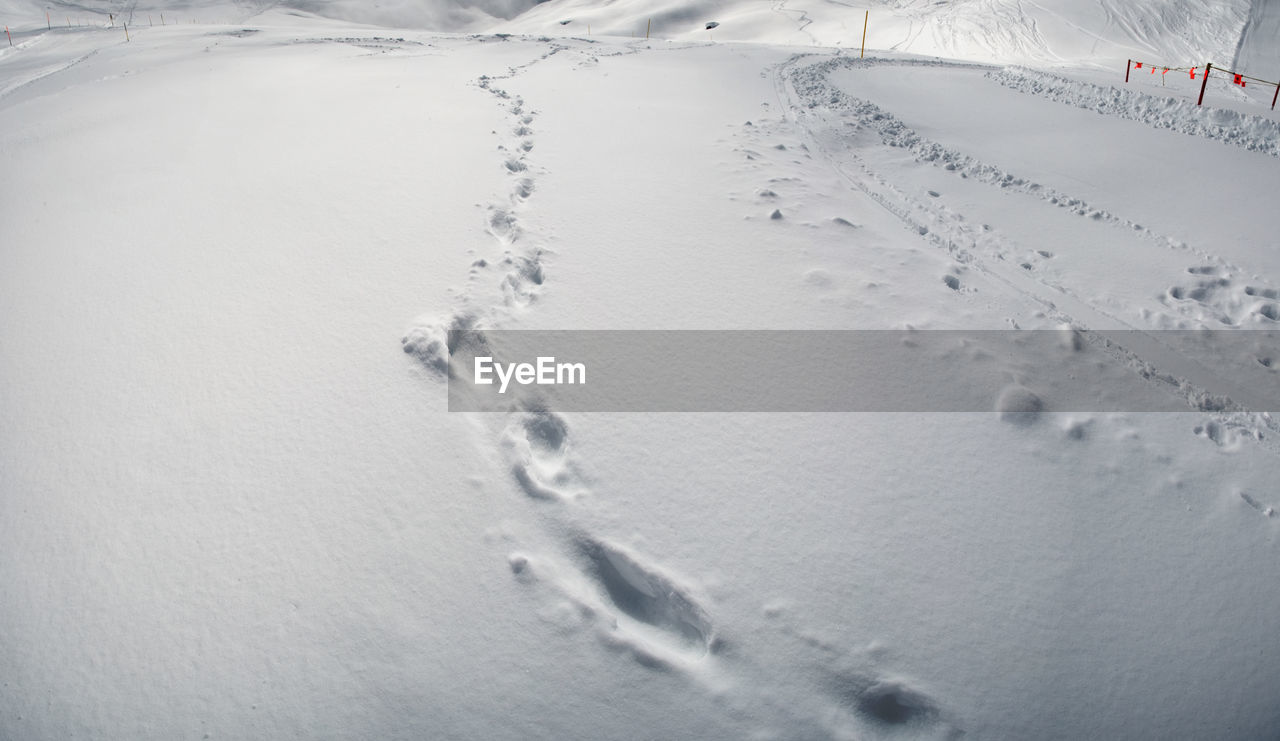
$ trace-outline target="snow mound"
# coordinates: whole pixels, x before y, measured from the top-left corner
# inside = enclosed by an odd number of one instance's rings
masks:
[[[1046,72],[1017,68],[1007,68],[987,74],[989,78],[1007,87],[1103,114],[1142,122],[1156,128],[1164,128],[1219,141],[1253,151],[1280,156],[1280,123],[1268,118],[1210,106],[1198,106],[1191,99],[1168,96],[1156,96],[1142,92],[1072,80]]]

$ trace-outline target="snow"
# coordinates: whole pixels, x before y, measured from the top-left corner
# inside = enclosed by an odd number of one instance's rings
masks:
[[[1269,201],[1280,185],[1277,119],[1265,89],[1213,79],[1203,107],[1189,77],[1123,73],[1126,57],[1181,65],[1223,60],[1271,80],[1273,3],[872,3],[867,57],[848,52],[866,8],[830,2],[262,3],[54,6],[87,25],[44,29],[42,5],[0,0],[15,39],[0,58],[0,738],[997,738],[1269,738],[1277,727],[1277,494],[1280,252]],[[951,390],[976,368],[998,379],[983,411],[866,413],[629,413],[540,409],[529,394],[502,413],[448,412],[449,330],[900,330],[924,334],[911,375]],[[1074,408],[1054,374],[1106,368],[1121,410]],[[1052,353],[1011,355],[989,337],[927,331],[1050,330]],[[677,343],[645,360],[695,367]],[[105,15],[132,16],[129,41]]]
[[[1194,0],[1101,0],[1087,5],[1073,0],[952,0],[868,0],[859,4],[837,0],[784,0],[775,3],[752,0],[656,0],[602,3],[591,0],[550,0],[498,27],[502,30],[545,34],[590,32],[597,35],[653,36],[683,40],[749,41],[858,49],[865,24],[868,48],[969,60],[1066,66],[1099,65],[1112,68],[1129,57],[1161,56],[1164,63],[1199,64],[1218,58],[1225,64],[1236,51],[1246,20],[1256,17],[1259,39],[1266,39],[1266,17],[1244,0],[1205,4]],[[1274,48],[1261,41],[1251,47],[1274,60]],[[713,21],[720,24],[710,33],[704,23]],[[1253,3],[1260,8],[1268,4],[1266,0]]]

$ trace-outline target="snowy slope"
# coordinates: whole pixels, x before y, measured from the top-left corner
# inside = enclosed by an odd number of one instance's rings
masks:
[[[1250,6],[1245,0],[1214,3],[1179,0],[1081,3],[1075,0],[961,0],[957,2],[933,2],[929,0],[872,0],[858,4],[830,0],[787,0],[778,3],[753,0],[700,0],[692,2],[665,0],[616,0],[604,3],[588,0],[550,0],[498,28],[525,33],[587,32],[628,36],[643,36],[648,28],[657,37],[690,40],[744,40],[801,45],[859,47],[866,11],[868,48],[995,63],[1090,64],[1113,66],[1129,58],[1148,58],[1179,65],[1229,60],[1241,35]],[[720,24],[709,33],[704,26],[713,21]]]
[[[1232,67],[1243,73],[1269,80],[1280,80],[1280,49],[1275,40],[1280,37],[1280,3],[1273,0],[1253,0],[1250,5],[1249,16],[1236,49]]]
[[[17,30],[43,25],[48,10],[56,25],[75,18],[104,20],[109,12],[142,24],[168,10],[169,17],[234,23],[256,14],[315,17],[383,26],[447,31],[482,30],[532,34],[645,36],[685,40],[749,41],[782,44],[857,47],[861,42],[865,11],[869,13],[867,43],[870,48],[995,63],[1115,66],[1132,57],[1181,66],[1216,60],[1220,66],[1242,53],[1250,67],[1264,66],[1274,55],[1274,2],[1263,0],[1208,3],[1186,0],[1081,3],[1074,0],[960,0],[952,3],[927,0],[869,0],[861,4],[824,0],[607,0],[445,0],[366,3],[358,0],[91,0],[42,4],[24,0],[0,1],[0,19]],[[719,24],[711,33],[705,27],[710,21]]]
[[[47,10],[54,25],[67,25],[66,19],[107,22],[110,14],[135,25],[159,24],[161,14],[165,13],[170,22],[224,22],[237,23],[256,15],[321,18],[388,27],[429,29],[447,31],[487,28],[500,20],[514,17],[536,5],[537,0],[385,0],[374,3],[355,0],[53,0],[43,3],[30,0],[0,0],[0,20],[16,29],[45,26]]]
[[[861,738],[1268,738],[1280,724],[1277,669],[1280,430],[1274,417],[1280,342],[1261,334],[1221,357],[1202,351],[1203,331],[1275,330],[1280,322],[1280,251],[1268,202],[1280,185],[1277,119],[1255,95],[1216,80],[1203,108],[1192,80],[1081,69],[1126,49],[1201,54],[1153,4],[1097,5],[1104,42],[1053,24],[1045,6],[1083,26],[1087,11],[1025,3],[1036,25],[1012,26],[1011,6],[887,7],[915,52],[1051,62],[1054,69],[998,66],[874,50],[867,59],[812,46],[792,5],[717,4],[714,19],[752,27],[753,44],[724,43],[672,9],[661,40],[618,39],[655,5],[601,4],[589,39],[555,0],[510,21],[531,36],[455,35],[344,24],[328,6],[241,8],[234,24],[198,23],[122,28],[24,29],[0,66],[0,682],[0,738],[774,739]],[[961,368],[989,368],[1005,387],[1036,390],[1047,410],[1027,419],[994,413],[756,414],[567,413],[526,407],[490,414],[448,413],[441,352],[448,327],[491,329],[1045,329],[1057,339],[1049,358],[1009,357],[979,337],[921,353],[917,369],[945,387]],[[1077,410],[1055,392],[1053,367],[1088,368],[1117,360],[1131,399],[1174,404],[1176,413]],[[834,32],[850,11],[830,3],[806,9],[816,33]],[[1246,7],[1223,6],[1221,43],[1234,50]],[[455,22],[407,15],[405,25]]]

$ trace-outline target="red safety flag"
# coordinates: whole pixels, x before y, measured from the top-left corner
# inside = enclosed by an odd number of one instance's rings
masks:
[[[1169,68],[1164,68],[1162,72],[1162,75],[1166,75],[1169,70]]]
[[[1142,62],[1135,62],[1135,68],[1142,68],[1143,64]]]
[[[1196,77],[1196,68],[1192,68],[1189,72],[1190,74],[1190,79],[1195,81]]]
[[[1234,83],[1244,87],[1247,85],[1243,79],[1241,74],[1234,74]]]

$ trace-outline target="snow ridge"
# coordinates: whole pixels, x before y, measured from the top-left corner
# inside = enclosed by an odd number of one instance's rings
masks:
[[[1249,150],[1280,158],[1280,123],[1267,118],[1209,106],[1198,106],[1186,99],[1154,96],[1146,93],[1072,80],[1048,72],[1019,67],[1011,67],[988,73],[987,77],[1005,87],[1099,113],[1141,122],[1153,127],[1211,139]]]

